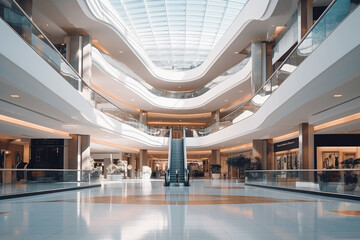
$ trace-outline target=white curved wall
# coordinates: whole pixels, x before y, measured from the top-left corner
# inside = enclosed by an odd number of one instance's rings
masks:
[[[134,79],[137,76],[129,76],[131,73],[124,73],[124,70],[114,61],[110,64],[111,59],[105,59],[104,57],[97,49],[93,48],[92,54],[93,62],[93,69],[95,72],[93,82],[115,95],[119,95],[124,100],[133,98],[135,95],[140,98],[152,107],[167,111],[168,110],[190,110],[195,111],[204,107],[209,110],[210,109],[215,110],[221,108],[224,103],[224,101],[218,97],[231,94],[239,95],[238,92],[234,93],[235,88],[240,86],[250,79],[252,66],[249,60],[244,68],[234,75],[226,77],[226,79],[203,94],[194,98],[182,99],[177,99],[158,96],[152,93],[140,82]],[[143,109],[143,106],[136,106],[142,109]]]
[[[200,88],[210,81],[241,61],[245,56],[240,54],[234,54],[235,51],[240,51],[246,48],[252,41],[265,40],[273,34],[276,25],[283,25],[291,15],[297,6],[297,0],[264,0],[250,1],[245,7],[238,17],[219,42],[217,46],[201,66],[195,69],[183,72],[170,72],[156,67],[148,60],[144,60],[144,55],[141,49],[134,48],[135,44],[131,37],[112,14],[103,14],[103,10],[109,12],[112,7],[107,7],[105,2],[97,0],[60,1],[52,0],[52,2],[74,27],[84,29],[91,35],[98,40],[118,59],[126,65],[150,84],[156,88],[177,91],[180,83],[183,91],[191,90]],[[118,54],[120,49],[123,54]],[[114,39],[118,39],[114,45]]]

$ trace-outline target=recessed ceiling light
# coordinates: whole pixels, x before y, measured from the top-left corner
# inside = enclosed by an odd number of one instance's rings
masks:
[[[64,46],[65,44],[66,43],[61,43],[61,46]]]
[[[226,102],[229,100],[225,99],[225,103]]]
[[[135,101],[135,99],[131,99],[131,101]]]
[[[179,90],[181,87],[182,86],[178,86]]]
[[[124,52],[121,50],[118,52],[121,54]]]
[[[10,97],[15,98],[20,98],[20,96],[16,94],[11,94]]]
[[[235,51],[234,54],[239,54],[240,52],[239,51]]]
[[[239,93],[242,93],[244,91],[240,90],[239,89]]]
[[[338,98],[342,97],[344,95],[340,94],[334,94],[333,97]]]

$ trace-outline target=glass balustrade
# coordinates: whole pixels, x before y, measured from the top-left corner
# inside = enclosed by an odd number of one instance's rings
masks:
[[[300,64],[312,53],[353,10],[359,5],[359,0],[337,0],[332,2],[326,10],[318,20],[312,27],[296,47],[292,51],[289,55],[251,99],[250,99],[237,109],[220,119],[220,125],[229,126],[253,115],[279,87],[287,78],[291,74],[295,71]],[[218,124],[198,130],[197,133],[200,136],[204,136],[219,130]],[[194,134],[189,131],[189,136]]]
[[[310,170],[254,170],[245,172],[245,183],[255,185],[262,186],[277,187],[281,188],[315,192],[320,192],[342,194],[349,195],[360,196],[360,189],[358,186],[360,174],[360,169],[324,169],[320,170],[312,169]]]
[[[0,169],[0,197],[9,195],[13,195],[37,192],[55,190],[92,186],[100,184],[101,169],[89,170],[73,170],[51,169]]]
[[[260,89],[256,93],[253,97],[231,113],[220,119],[220,123],[204,128],[196,130],[188,130],[186,134],[189,137],[197,137],[204,136],[236,123],[254,114],[266,101],[270,96],[286,79],[327,37],[360,3],[356,0],[337,0],[332,3],[300,42]],[[141,123],[130,114],[121,110],[114,104],[98,93],[85,83],[77,73],[47,38],[43,32],[31,21],[17,4],[12,0],[0,0],[0,17],[6,22],[46,61],[66,80],[86,98],[92,106],[110,116],[122,122],[132,126],[151,135],[158,136],[168,136],[168,129],[163,129],[151,128]],[[186,98],[193,97],[207,91],[206,86],[202,90],[198,90],[191,93],[181,93],[157,90],[157,95],[175,98]],[[240,65],[246,65],[245,61],[249,61],[249,56],[236,67],[242,68]],[[233,71],[230,69],[228,75]]]
[[[57,72],[86,98],[92,106],[102,112],[122,122],[132,126],[151,135],[160,136],[165,136],[169,133],[167,129],[161,129],[151,128],[141,123],[130,114],[121,110],[117,106],[95,91],[88,85],[83,80],[57,49],[53,45],[41,30],[32,22],[15,1],[9,0],[0,0],[0,17],[30,45],[33,49],[40,56]]]

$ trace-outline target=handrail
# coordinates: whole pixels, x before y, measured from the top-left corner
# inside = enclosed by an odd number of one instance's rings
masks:
[[[163,134],[163,128],[153,128],[148,126],[141,123],[130,114],[124,111],[119,108],[100,93],[95,90],[83,80],[83,79],[79,74],[59,51],[53,44],[46,35],[35,23],[27,14],[15,0],[11,0],[12,5],[3,5],[10,9],[21,12],[21,17],[25,17],[34,30],[37,34],[41,35],[40,41],[47,45],[56,55],[56,57],[60,57],[61,62],[65,63],[69,70],[69,75],[74,74],[73,78],[70,76],[71,80],[76,82],[76,86],[71,85],[80,92],[87,101],[94,107],[92,102],[97,100],[101,103],[107,103],[114,109],[118,112],[114,114],[114,113],[110,111],[106,112],[107,108],[101,109],[97,108],[98,110],[115,119],[121,122],[128,124],[133,127],[140,130],[152,135],[152,133],[158,133]],[[52,58],[39,54],[36,48],[22,36],[17,32],[17,33],[27,44],[56,70],[65,80],[67,80],[62,71],[59,64],[59,66],[55,65]],[[84,92],[84,89],[87,89],[96,96],[92,99],[90,100],[85,97],[86,92]],[[13,29],[16,33],[16,31],[10,24],[7,19],[2,19]],[[0,0],[4,4],[5,4],[3,0]],[[121,117],[117,116],[119,115],[124,115]],[[33,32],[30,33],[34,34]]]
[[[292,59],[296,57],[295,55],[303,43],[307,40],[309,36],[312,32],[322,21],[326,15],[332,13],[329,11],[335,8],[334,5],[342,0],[333,0],[326,9],[321,15],[315,24],[313,24],[305,35],[280,65],[261,87],[260,87],[252,97],[243,104],[225,116],[220,119],[220,125],[223,121],[228,126],[234,124],[233,120],[240,116],[244,113],[242,120],[250,116],[257,111],[271,94],[276,91],[276,90],[281,83],[287,79],[277,79],[278,75],[281,75],[284,70],[281,69]],[[332,26],[332,30],[326,32],[326,36],[322,39],[320,43],[316,42],[311,45],[316,47],[311,51],[313,52],[327,37],[352,11],[358,7],[359,3],[355,3],[349,7],[349,12],[340,19],[337,19],[336,25]],[[203,132],[203,136],[217,131],[218,129],[213,125],[200,129],[198,133]],[[305,59],[305,55],[303,59],[294,59],[299,61],[298,65],[292,67],[296,67]],[[279,81],[279,83],[275,84],[274,87],[271,84],[275,81]],[[256,103],[259,102],[258,98],[262,98],[260,103]],[[294,69],[288,73],[290,75]],[[263,92],[266,96],[262,96]]]
[[[290,170],[292,169],[282,170],[247,170],[244,172],[254,172],[252,173],[261,172],[311,172],[318,171],[316,172],[323,171],[335,172],[340,171],[360,171],[360,167],[359,169],[354,168],[352,169],[344,168],[340,168],[342,169],[296,169]]]
[[[257,95],[264,89],[266,85],[268,85],[271,80],[284,65],[285,63],[286,65],[287,60],[289,60],[292,55],[298,48],[319,22],[326,14],[329,10],[335,3],[338,0],[333,0],[320,16],[317,20],[309,29],[297,45],[293,48],[285,59],[279,66],[271,75],[263,85],[256,91],[252,97],[244,103],[244,105],[253,100],[253,98]],[[225,118],[238,110],[244,106],[240,106],[222,118]]]
[[[172,144],[172,128],[170,128],[169,136],[168,140],[169,138],[169,143],[168,160],[168,167],[166,171],[165,169],[165,181],[164,186],[170,186],[170,174],[171,158],[171,154],[172,150],[171,152]]]
[[[187,170],[187,158],[186,143],[186,130],[184,126],[183,131],[183,145],[184,161],[184,169]]]
[[[186,141],[186,130],[184,126],[183,131],[183,148],[184,164],[184,184],[185,186],[189,186],[189,172],[187,168],[187,158]]]
[[[27,171],[41,171],[58,172],[80,172],[78,171],[87,172],[91,172],[96,170],[86,170],[78,169],[80,170],[72,169],[29,169],[31,168],[17,169],[6,168],[4,169],[0,169],[0,173],[2,171],[22,171],[20,172]]]
[[[170,169],[171,159],[171,149],[172,145],[171,147],[172,143],[172,130],[174,129],[170,128],[169,137],[169,144],[168,159],[168,170]]]

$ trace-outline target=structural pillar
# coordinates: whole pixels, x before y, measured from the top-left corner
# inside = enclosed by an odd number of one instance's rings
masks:
[[[260,164],[262,170],[270,170],[275,169],[274,167],[273,152],[272,139],[261,139],[259,140],[253,140],[252,158],[257,160]]]
[[[140,159],[139,162],[139,171],[142,171],[142,167],[145,166],[149,166],[149,163],[147,157],[147,150],[141,149],[139,155],[140,155],[139,158]]]
[[[252,95],[256,95],[255,94],[262,86],[270,76],[272,73],[272,48],[270,44],[266,42],[253,42],[251,45],[251,58],[252,64],[251,83],[251,87]],[[271,87],[270,89],[264,89],[267,91],[271,91]]]
[[[148,115],[146,111],[140,110],[139,118],[139,122],[145,125],[147,125],[147,115]]]
[[[219,130],[220,114],[220,110],[216,110],[216,111],[211,112],[210,125],[214,126],[213,127],[213,130],[217,130],[215,131]]]
[[[299,4],[298,9],[298,43],[303,38],[312,25],[313,23],[313,0],[300,0],[298,4]]]
[[[313,126],[308,124],[309,123],[303,123],[299,125],[299,155],[300,157],[301,169],[314,169],[314,128]]]
[[[65,144],[64,148],[68,148],[67,153],[68,157],[64,159],[64,169],[78,169],[76,170],[90,169],[91,167],[90,144],[90,136],[88,135],[83,135],[71,134],[72,139],[68,140],[67,143],[67,147]]]
[[[211,153],[211,164],[216,164],[220,165],[221,164],[220,151],[221,150],[212,150]]]
[[[112,153],[111,155],[110,153],[109,158],[104,158],[104,178],[107,179],[107,174],[108,170],[107,172],[107,167],[113,163]]]
[[[22,34],[20,33],[24,38],[25,40],[31,44],[32,42],[32,28],[33,28],[30,22],[26,21],[22,22],[23,30]],[[32,18],[33,0],[17,0],[17,2],[20,6],[30,18],[31,20]]]
[[[23,144],[24,148],[23,146],[24,151],[23,158],[23,162],[29,163],[30,157],[30,146],[31,140],[29,139],[21,139],[21,142],[25,143]]]
[[[66,54],[66,58],[72,66],[78,73],[83,79],[87,85],[90,85],[91,81],[92,56],[91,54],[92,50],[91,51],[92,45],[92,40],[91,36],[72,35],[65,37],[64,41],[66,45],[67,49]],[[75,82],[71,83],[75,88],[82,91],[83,87],[81,82]]]

